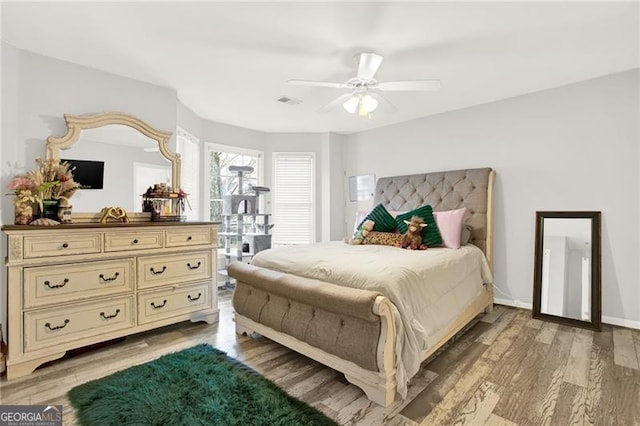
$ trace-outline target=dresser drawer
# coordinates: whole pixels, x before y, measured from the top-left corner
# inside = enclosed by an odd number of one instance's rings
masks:
[[[163,235],[162,231],[141,231],[137,232],[109,232],[105,234],[105,252],[124,251],[149,249],[162,248],[163,244]]]
[[[71,341],[106,334],[113,331],[134,327],[135,323],[133,308],[133,295],[94,302],[80,303],[73,306],[59,307],[24,313],[24,346],[26,352]]]
[[[143,324],[171,317],[190,313],[212,308],[212,295],[211,291],[212,287],[212,283],[207,283],[180,287],[173,287],[169,289],[162,289],[138,294],[138,320],[139,324]]]
[[[134,258],[117,260],[68,264],[55,266],[24,268],[24,307],[29,308],[68,301],[84,299],[111,294],[133,291],[133,286],[135,270],[135,263]]]
[[[58,256],[99,253],[101,250],[101,233],[68,234],[61,234],[55,233],[48,236],[24,236],[24,258],[36,258]]]
[[[138,288],[146,288],[206,279],[212,276],[211,268],[212,260],[212,254],[210,250],[201,252],[194,252],[187,254],[180,254],[140,257],[138,259]]]
[[[165,235],[166,247],[176,247],[214,244],[216,237],[216,231],[210,227],[189,227],[185,228],[173,229],[165,231]]]

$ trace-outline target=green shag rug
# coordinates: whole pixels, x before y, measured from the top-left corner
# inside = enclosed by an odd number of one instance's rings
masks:
[[[75,408],[78,422],[83,425],[99,426],[114,425],[245,425],[337,425],[333,421],[314,408],[290,396],[255,371],[214,348],[204,344],[186,350],[169,354],[148,363],[130,368],[71,389],[68,394],[71,405]]]

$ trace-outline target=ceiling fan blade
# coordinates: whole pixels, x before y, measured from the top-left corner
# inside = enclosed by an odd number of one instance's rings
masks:
[[[383,60],[383,57],[377,54],[373,53],[361,53],[360,56],[357,77],[364,80],[369,80],[373,79]]]
[[[346,93],[334,99],[319,109],[318,112],[322,113],[326,113],[341,105],[353,96],[353,94],[351,93]]]
[[[344,83],[324,82],[318,81],[296,80],[287,80],[287,83],[294,85],[309,86],[321,87],[336,88],[348,88],[348,86]]]
[[[436,91],[440,89],[441,85],[440,80],[414,80],[412,81],[394,81],[377,83],[374,88],[385,91]]]
[[[392,113],[397,112],[397,107],[394,105],[384,97],[378,93],[377,93],[373,91],[368,91],[367,93],[379,102],[379,110],[382,112],[388,113]]]

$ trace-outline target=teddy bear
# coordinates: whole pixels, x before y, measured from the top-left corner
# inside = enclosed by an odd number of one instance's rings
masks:
[[[352,245],[360,245],[365,238],[374,228],[375,222],[371,220],[365,220],[348,243]]]
[[[407,224],[407,231],[403,234],[402,239],[402,248],[405,248],[413,250],[426,250],[427,246],[422,243],[422,238],[421,233],[423,228],[427,226],[424,222],[424,220],[418,216],[413,216],[410,221],[405,220],[404,222]]]

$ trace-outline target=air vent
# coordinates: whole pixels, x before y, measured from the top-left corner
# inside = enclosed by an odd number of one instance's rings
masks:
[[[290,105],[297,105],[302,103],[302,100],[291,98],[284,96],[283,96],[276,100],[279,102]]]

